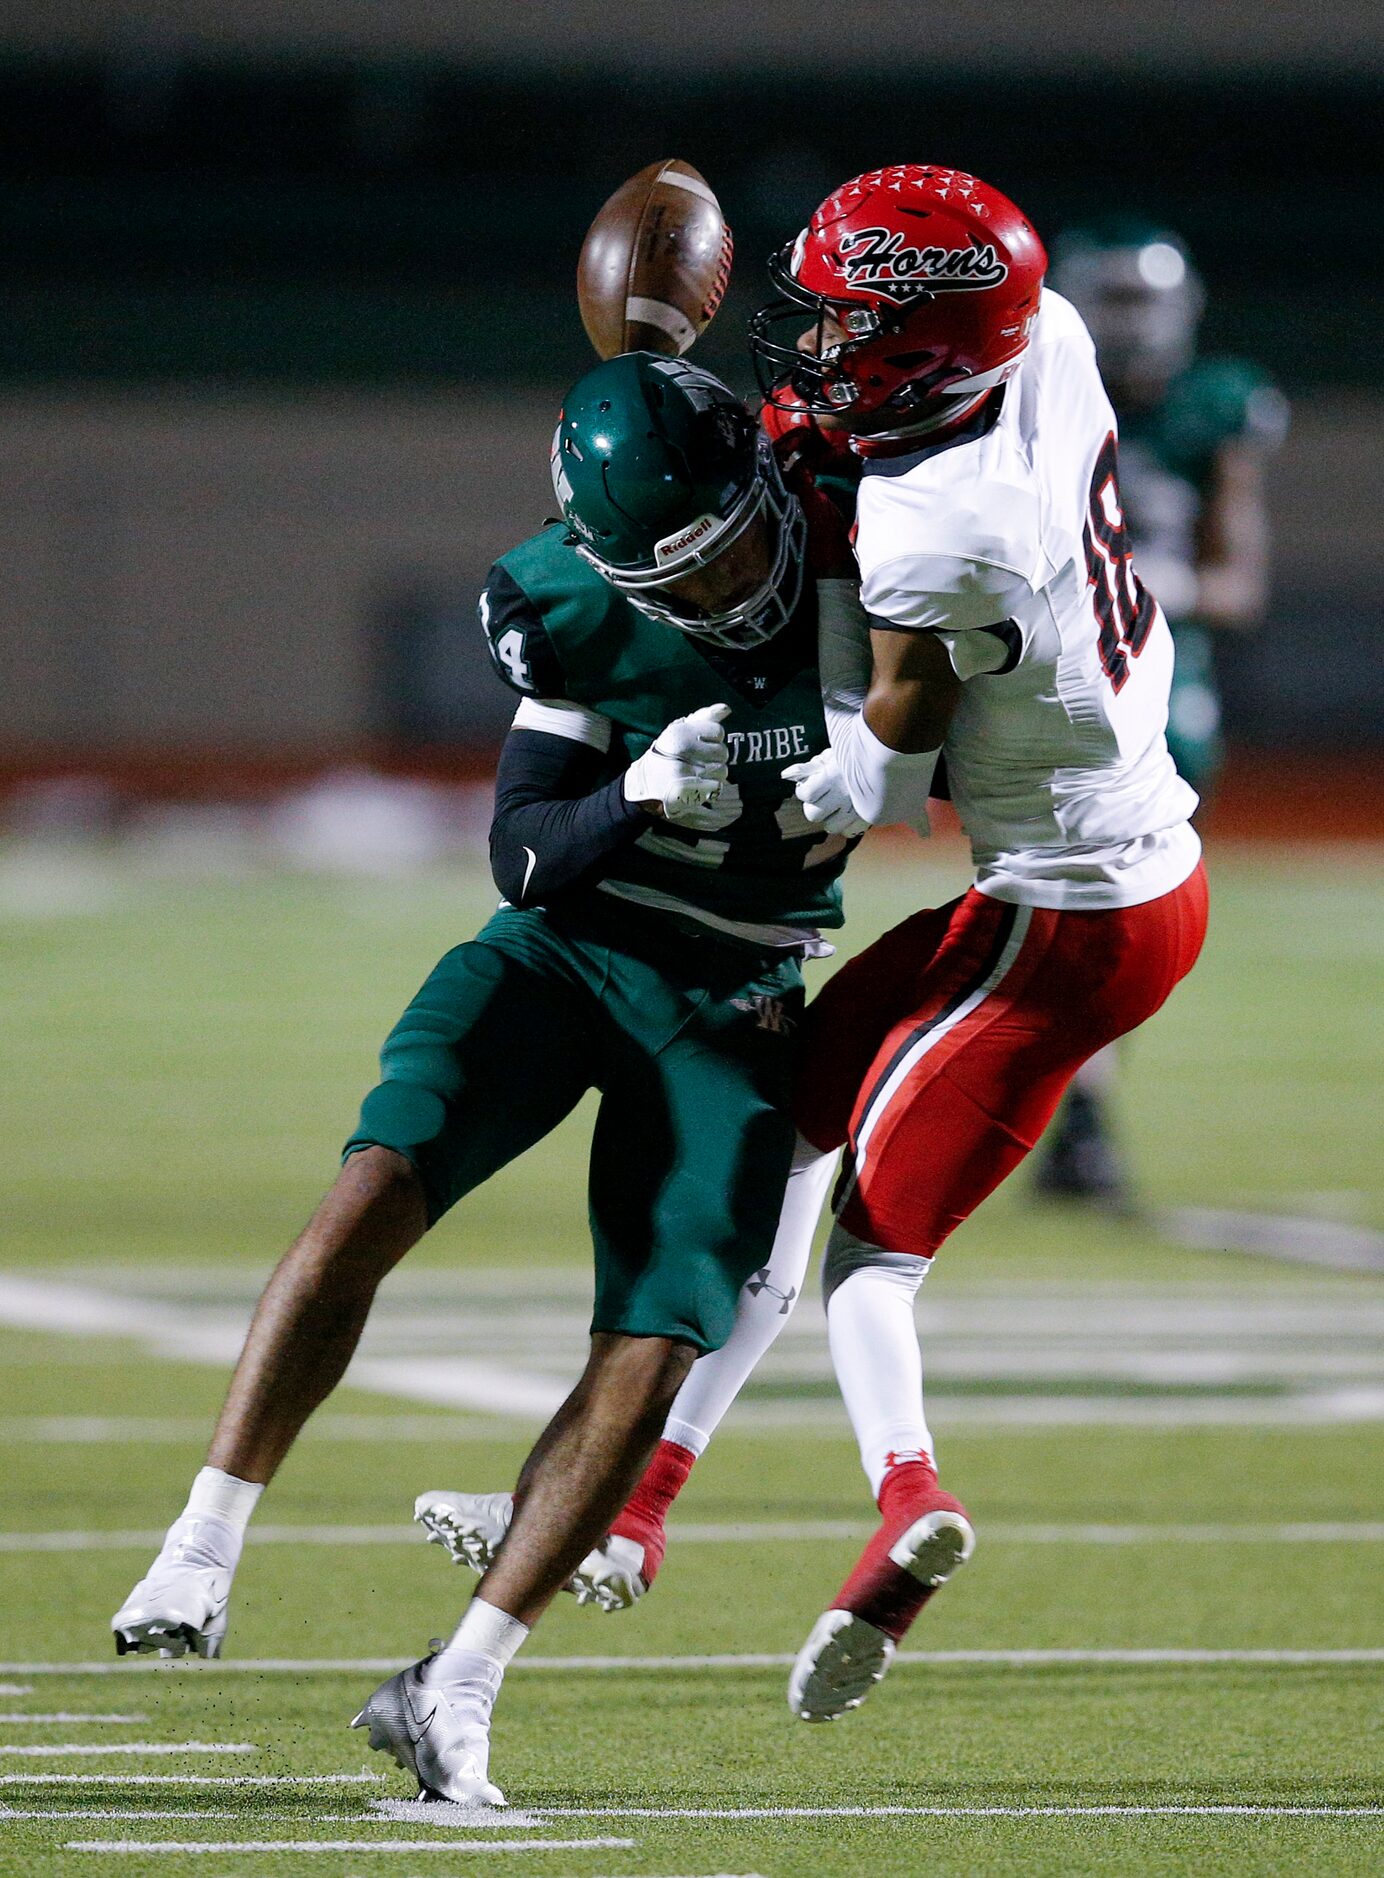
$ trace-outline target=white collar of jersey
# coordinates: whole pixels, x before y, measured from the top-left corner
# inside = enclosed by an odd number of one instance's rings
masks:
[[[867,456],[875,444],[921,441],[945,427],[959,426],[976,413],[989,391],[982,391],[968,401],[956,400],[962,407],[958,410],[949,408],[888,431],[879,431],[851,439],[851,447],[854,453]]]

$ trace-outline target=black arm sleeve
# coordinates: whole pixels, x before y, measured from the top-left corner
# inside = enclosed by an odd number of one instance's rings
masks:
[[[594,748],[561,736],[511,729],[501,750],[490,839],[491,873],[502,895],[513,907],[541,905],[563,891],[599,880],[610,857],[633,842],[650,823],[648,814],[622,797],[622,774],[608,780],[608,759]]]

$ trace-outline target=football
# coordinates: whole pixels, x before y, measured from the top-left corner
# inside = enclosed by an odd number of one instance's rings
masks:
[[[733,253],[732,236],[713,190],[691,163],[670,158],[646,166],[611,195],[587,231],[578,264],[578,295],[582,321],[592,344],[603,360],[631,350],[650,350],[674,357],[684,354],[717,313],[729,278]]]

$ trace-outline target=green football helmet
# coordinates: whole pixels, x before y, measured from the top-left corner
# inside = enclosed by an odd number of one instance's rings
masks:
[[[798,603],[803,581],[806,526],[801,506],[783,484],[771,447],[740,399],[713,375],[684,361],[636,351],[609,359],[585,375],[566,397],[554,437],[551,458],[554,489],[577,552],[643,613],[697,638],[734,651],[761,644],[786,624]],[[671,584],[729,554],[762,517],[768,526],[767,573],[752,591],[717,611],[706,610],[670,590]]]
[[[1103,374],[1114,384],[1143,380],[1168,381],[1189,364],[1193,356],[1196,332],[1205,304],[1205,289],[1180,236],[1153,222],[1129,215],[1113,215],[1065,231],[1054,244],[1049,284],[1076,306],[1092,335]]]

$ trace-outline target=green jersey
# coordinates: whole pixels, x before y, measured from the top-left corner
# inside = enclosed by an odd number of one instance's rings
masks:
[[[1175,600],[1180,589],[1191,591],[1194,582],[1176,577],[1179,569],[1189,576],[1196,567],[1198,525],[1222,446],[1250,441],[1267,450],[1276,448],[1286,430],[1287,406],[1281,394],[1255,366],[1234,358],[1198,358],[1170,384],[1166,396],[1152,409],[1119,411],[1120,494],[1141,575],[1158,596],[1174,627],[1191,617]]]
[[[512,689],[534,699],[571,701],[598,713],[614,725],[608,765],[612,777],[644,753],[668,722],[710,705],[725,702],[729,778],[717,801],[739,810],[715,835],[699,834],[659,820],[607,861],[604,880],[647,900],[660,894],[716,919],[756,925],[836,928],[842,921],[839,878],[852,843],[811,826],[781,771],[827,748],[816,652],[819,590],[840,585],[805,577],[802,598],[790,623],[763,645],[746,651],[726,652],[642,614],[568,545],[566,528],[552,524],[501,558],[491,572],[479,609],[495,669]]]
[[[1166,735],[1179,773],[1203,793],[1211,783],[1223,756],[1219,691],[1211,631],[1197,619],[1192,597],[1196,594],[1200,521],[1213,483],[1218,454],[1226,444],[1252,442],[1267,450],[1276,447],[1286,427],[1287,407],[1282,396],[1256,367],[1235,358],[1198,358],[1172,381],[1164,398],[1149,410],[1120,410],[1120,483],[1122,500],[1141,577],[1159,599],[1172,628],[1176,654]]]

